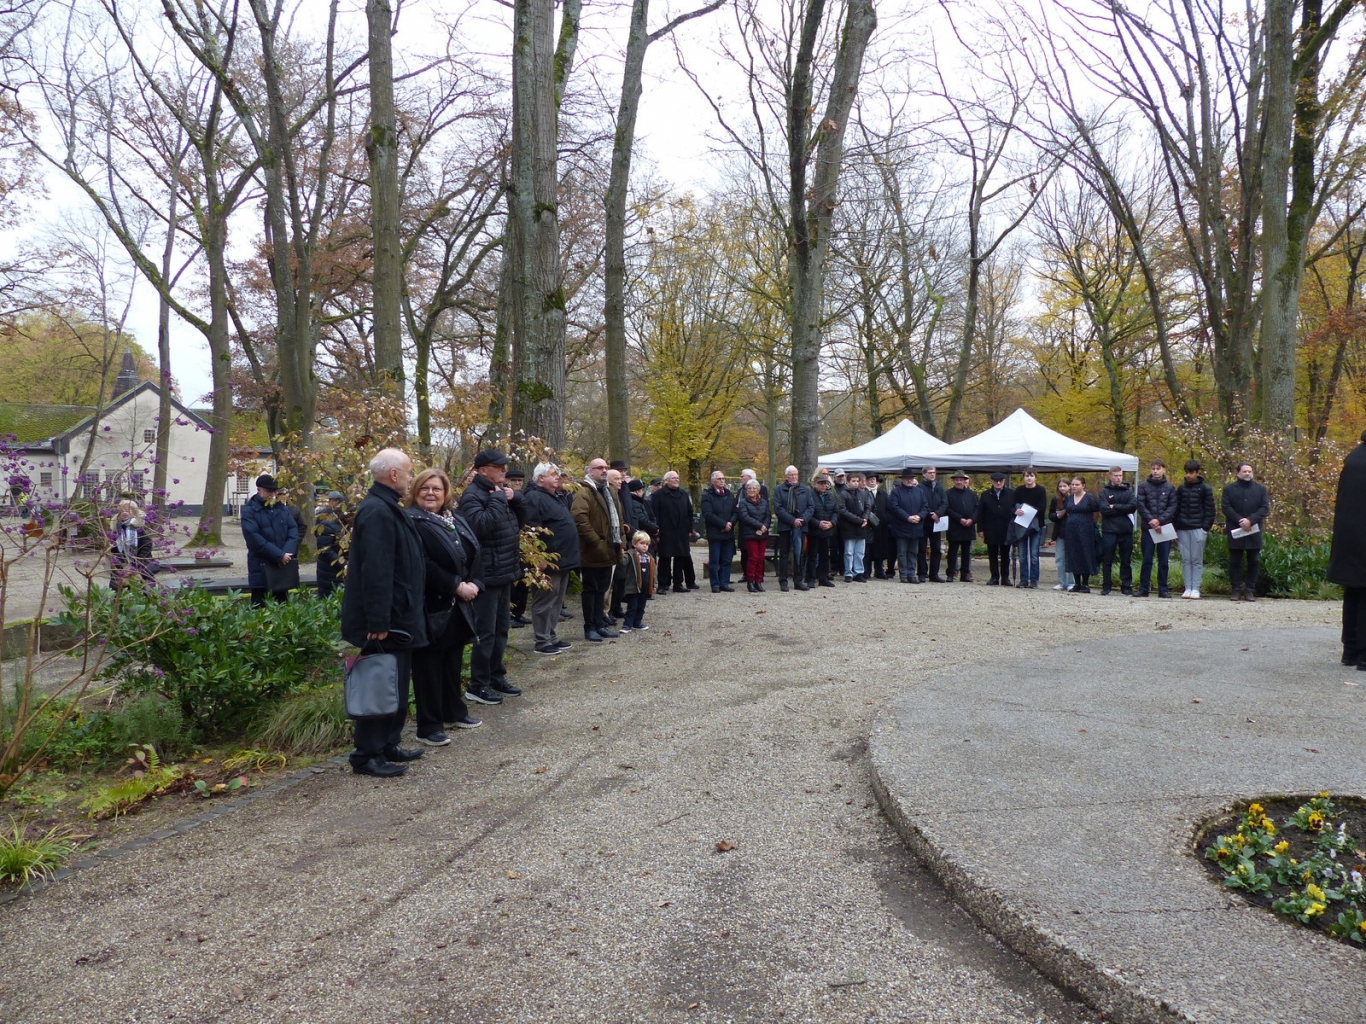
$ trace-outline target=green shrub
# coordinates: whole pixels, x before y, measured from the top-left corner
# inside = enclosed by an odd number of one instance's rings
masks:
[[[342,690],[338,684],[307,689],[288,695],[273,706],[251,732],[252,740],[264,749],[292,756],[329,754],[350,743],[352,724],[345,714]]]
[[[1261,556],[1261,581],[1258,589],[1272,596],[1311,599],[1320,597],[1327,579],[1327,568],[1331,545],[1328,539],[1314,539],[1294,533],[1284,536],[1268,533]],[[1336,588],[1327,591],[1335,597],[1340,597],[1340,591],[1333,593]]]
[[[205,740],[238,735],[280,696],[316,682],[335,671],[340,644],[339,625],[340,593],[322,601],[309,594],[292,594],[288,602],[255,607],[245,600],[217,597],[196,589],[165,591],[156,587],[126,587],[122,592],[96,591],[90,598],[91,642],[105,646],[105,659],[97,678],[117,681],[125,694],[157,694],[174,703],[193,736]],[[66,607],[59,619],[77,630],[84,628],[87,597],[63,588]]]
[[[189,752],[190,742],[179,707],[157,694],[132,695],[110,707],[100,707],[94,710],[79,706],[67,713],[70,701],[56,700],[43,709],[25,734],[19,757],[26,761],[43,745],[43,755],[52,766],[64,769],[121,762],[126,758],[129,747],[136,744],[150,744],[170,758]],[[52,730],[61,723],[54,736]]]
[[[26,826],[11,819],[9,832],[0,834],[0,882],[23,884],[48,877],[60,867],[76,848],[78,840],[67,826],[56,826],[45,832],[30,836]]]

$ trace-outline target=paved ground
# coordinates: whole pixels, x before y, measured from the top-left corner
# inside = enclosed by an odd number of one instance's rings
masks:
[[[1070,645],[931,678],[894,701],[873,730],[872,763],[880,796],[910,844],[981,919],[1056,978],[1121,1020],[1357,1024],[1366,1016],[1366,953],[1277,920],[1212,882],[1191,845],[1197,826],[1238,800],[1319,792],[1362,795],[1366,772],[1361,723],[1366,704],[1363,674],[1337,665],[1337,630],[1322,627],[1125,637]]]
[[[489,724],[428,755],[404,780],[379,782],[332,771],[242,812],[84,872],[36,896],[0,908],[0,1019],[7,1021],[528,1021],[1079,1022],[1096,1020],[974,926],[907,852],[874,800],[865,740],[877,714],[900,693],[1061,644],[1143,634],[1198,659],[1206,641],[1181,631],[1325,624],[1338,614],[1337,606],[1264,601],[1254,606],[1092,597],[958,585],[913,587],[875,583],[800,594],[673,595],[650,604],[651,632],[557,657],[514,662],[526,696],[483,714]]]

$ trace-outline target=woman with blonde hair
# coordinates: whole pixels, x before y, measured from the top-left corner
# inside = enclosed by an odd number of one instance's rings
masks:
[[[145,519],[143,511],[137,503],[129,498],[119,501],[113,529],[113,542],[110,550],[111,572],[111,587],[118,589],[126,580],[135,575],[148,583],[159,568],[152,560],[152,539],[145,529]]]
[[[405,501],[405,514],[413,521],[423,545],[426,581],[424,602],[429,644],[413,651],[413,691],[415,696],[418,741],[433,747],[450,743],[443,727],[448,724],[467,729],[477,728],[483,722],[470,716],[462,695],[460,676],[464,649],[475,637],[472,603],[483,588],[479,575],[479,543],[472,529],[452,509],[454,493],[449,478],[444,471],[433,466],[416,475]]]

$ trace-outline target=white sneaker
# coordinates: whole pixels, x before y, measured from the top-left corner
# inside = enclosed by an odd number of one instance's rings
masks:
[[[1190,599],[1192,592],[1189,588],[1183,591],[1182,598],[1185,599]]]
[[[1196,600],[1201,598],[1200,590],[1191,590],[1191,599]]]
[[[1063,591],[1068,588],[1063,584],[1059,583],[1060,584],[1055,585],[1052,589],[1056,591]]]

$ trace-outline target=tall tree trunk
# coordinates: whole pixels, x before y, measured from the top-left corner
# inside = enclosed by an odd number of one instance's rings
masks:
[[[560,260],[557,184],[557,114],[556,63],[552,49],[554,22],[552,0],[516,0],[514,12],[512,186],[509,198],[509,225],[514,241],[517,302],[514,321],[516,335],[512,397],[512,431],[541,439],[556,450],[564,447],[564,342],[566,303]]]
[[[872,0],[849,0],[844,28],[835,60],[825,114],[817,130],[816,163],[808,201],[807,164],[810,157],[810,114],[812,107],[812,61],[825,5],[823,0],[808,0],[788,101],[787,139],[789,162],[791,325],[792,373],[792,417],[791,440],[793,460],[805,478],[814,472],[819,455],[819,364],[822,342],[820,321],[830,232],[843,153],[843,139],[861,72],[864,53],[877,21]]]
[[[207,338],[210,350],[212,387],[212,427],[204,494],[199,524],[193,543],[200,546],[219,546],[222,542],[222,520],[228,470],[233,409],[231,384],[232,372],[229,330],[226,247],[227,243],[227,221],[210,213],[204,239],[209,275],[210,318]],[[216,207],[217,191],[212,188],[208,194],[211,206]]]
[[[649,0],[633,0],[623,75],[621,98],[617,113],[609,180],[605,198],[605,296],[604,300],[605,348],[609,456],[630,463],[630,419],[626,363],[625,284],[626,273],[624,247],[627,200],[635,131],[642,88],[643,63],[649,46],[684,22],[718,9],[725,0],[716,0],[699,9],[674,19],[653,34],[647,31]]]
[[[506,437],[510,431],[512,381],[516,338],[515,324],[519,299],[516,276],[516,268],[520,260],[520,231],[513,230],[510,189],[508,195],[508,213],[503,241],[494,337],[490,362],[491,393],[489,414],[490,430],[494,437]]]
[[[399,402],[405,401],[404,372],[400,324],[402,277],[402,256],[400,246],[400,193],[398,177],[398,152],[391,36],[392,10],[390,0],[366,0],[366,13],[368,22],[371,120],[366,149],[369,160],[372,203],[374,344],[377,376],[380,382],[391,382]]]
[[[166,295],[159,295],[158,334],[159,401],[153,477],[153,504],[160,510],[165,508],[173,408],[171,398],[172,379],[170,345],[170,323],[171,307]],[[167,233],[162,255],[161,278],[167,282],[171,280],[178,209],[179,189],[171,188],[169,192],[167,215]]]

